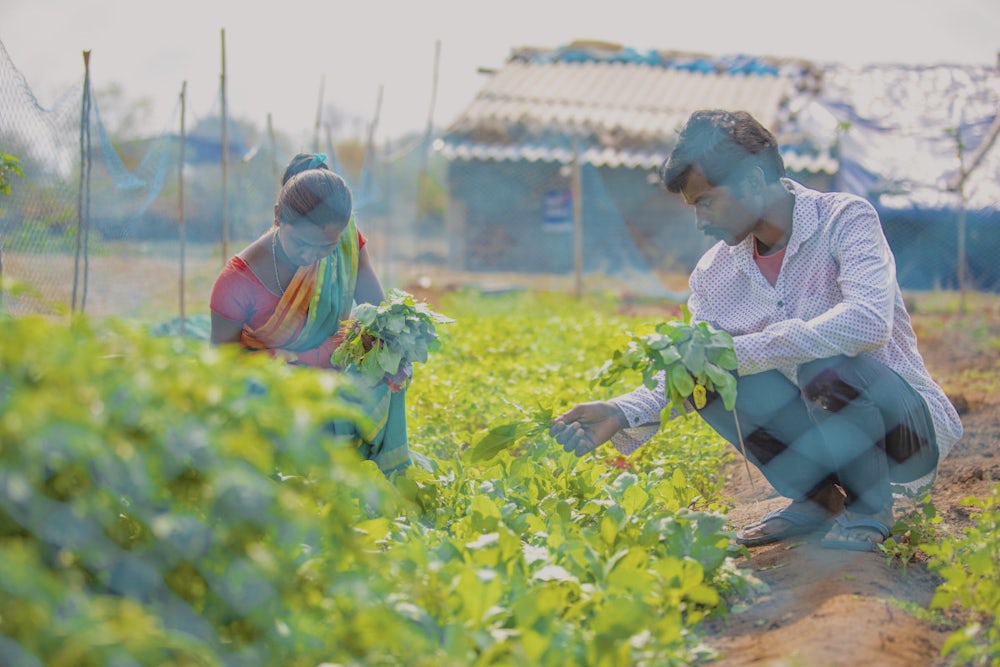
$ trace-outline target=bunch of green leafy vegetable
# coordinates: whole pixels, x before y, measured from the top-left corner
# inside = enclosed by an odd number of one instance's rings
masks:
[[[736,398],[736,379],[732,372],[737,366],[732,337],[727,332],[716,329],[704,321],[691,325],[689,314],[685,311],[685,321],[671,320],[657,324],[654,332],[643,335],[633,334],[623,350],[616,350],[596,374],[595,383],[604,386],[614,385],[626,373],[640,372],[647,388],[655,389],[657,385],[657,374],[663,371],[665,397],[668,401],[667,408],[683,409],[683,404],[689,397],[698,410],[705,406],[708,392],[718,392],[727,410],[733,410]]]
[[[429,352],[441,346],[436,325],[455,321],[431,310],[425,302],[419,301],[413,295],[398,289],[390,289],[386,299],[380,305],[360,304],[355,309],[353,318],[344,321],[341,326],[343,341],[334,351],[331,360],[334,365],[357,372],[373,385],[384,377],[396,375],[404,363],[426,362]]]

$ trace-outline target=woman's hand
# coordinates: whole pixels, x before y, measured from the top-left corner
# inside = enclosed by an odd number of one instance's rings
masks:
[[[402,390],[408,383],[412,376],[412,364],[408,361],[402,361],[396,373],[391,375],[386,375],[384,380],[391,392],[396,393]]]
[[[552,420],[549,431],[550,435],[560,443],[565,451],[581,456],[593,450],[610,439],[620,430],[628,426],[624,413],[613,403],[603,401],[580,404]]]

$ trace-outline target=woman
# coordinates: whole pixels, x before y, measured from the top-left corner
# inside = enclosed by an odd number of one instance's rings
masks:
[[[357,229],[352,209],[352,195],[345,181],[326,166],[324,155],[298,154],[288,165],[275,209],[274,226],[227,262],[214,284],[211,299],[211,339],[214,344],[238,343],[248,350],[265,351],[290,363],[332,369],[330,356],[341,340],[339,330],[341,321],[349,317],[354,301],[378,304],[386,297],[365,249],[365,239]],[[362,454],[373,461],[387,474],[410,463],[406,434],[405,405],[405,384],[407,372],[375,387],[369,412],[375,426],[360,434],[354,424],[334,423],[334,432],[354,438]]]

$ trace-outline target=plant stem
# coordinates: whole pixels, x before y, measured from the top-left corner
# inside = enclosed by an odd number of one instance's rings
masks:
[[[749,467],[749,462],[747,457],[746,450],[737,413],[734,408],[733,412],[739,446],[739,448],[744,458],[745,469],[750,483],[751,491],[757,500],[757,496],[755,486],[751,471]]]

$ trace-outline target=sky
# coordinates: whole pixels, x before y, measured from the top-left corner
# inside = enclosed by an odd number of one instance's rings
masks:
[[[351,119],[337,132],[362,138],[378,110],[377,142],[391,142],[407,132],[424,130],[430,117],[437,127],[447,126],[473,98],[486,79],[477,69],[501,67],[513,48],[523,46],[560,47],[578,38],[611,41],[639,50],[674,49],[722,55],[742,54],[787,56],[854,65],[869,63],[937,64],[954,63],[996,64],[1000,43],[1000,0],[755,0],[695,0],[682,3],[671,0],[352,0],[288,0],[266,3],[253,0],[0,0],[0,40],[43,106],[83,81],[83,50],[90,50],[90,76],[95,90],[118,83],[127,97],[152,102],[150,124],[155,130],[173,122],[182,85],[186,84],[187,122],[209,113],[220,92],[224,35],[228,115],[265,127],[269,113],[275,129],[308,142],[321,98]],[[437,96],[432,105],[435,53],[439,47]]]

